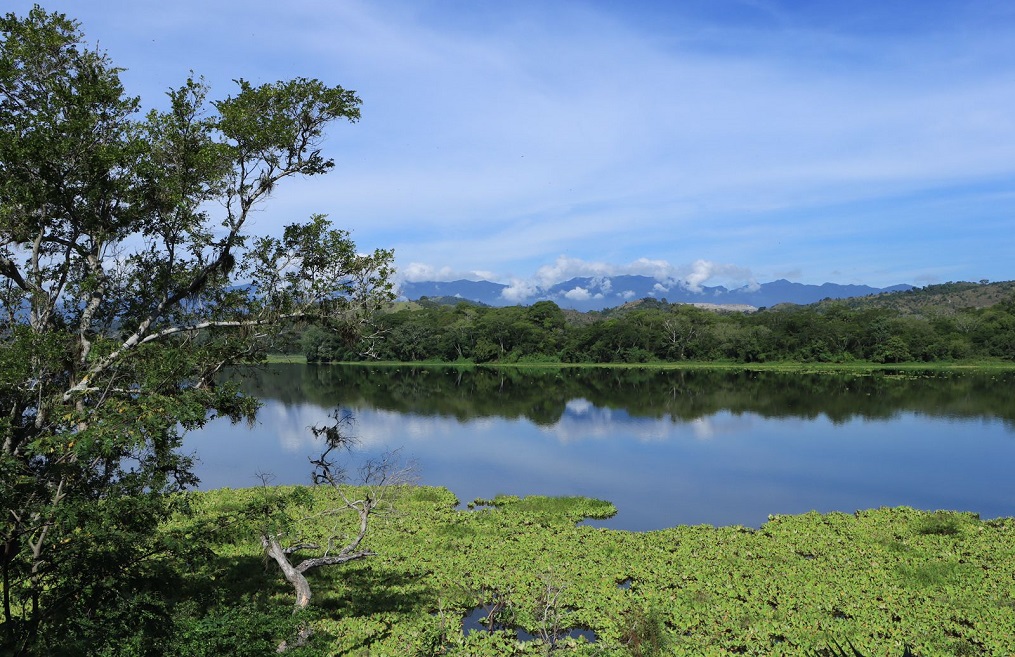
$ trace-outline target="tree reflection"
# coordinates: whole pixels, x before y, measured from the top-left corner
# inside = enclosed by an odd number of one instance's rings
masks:
[[[287,404],[310,402],[325,407],[362,405],[407,414],[449,417],[462,421],[485,417],[528,420],[543,427],[558,423],[571,400],[584,399],[597,407],[622,411],[633,417],[692,421],[721,412],[758,415],[763,417],[813,419],[823,415],[836,424],[856,419],[886,419],[907,411],[938,417],[1001,419],[1009,426],[1015,426],[1015,398],[1010,394],[1015,374],[942,373],[897,375],[886,372],[867,374],[817,374],[747,371],[574,368],[541,369],[433,366],[309,365],[278,364],[233,373],[250,393]]]

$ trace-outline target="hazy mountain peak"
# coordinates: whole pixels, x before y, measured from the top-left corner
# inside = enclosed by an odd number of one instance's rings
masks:
[[[533,294],[520,301],[517,294],[505,295],[508,285],[484,280],[427,281],[405,282],[401,285],[401,295],[408,300],[416,300],[422,297],[454,297],[495,306],[527,305],[543,300],[555,301],[560,307],[584,311],[616,307],[635,299],[650,298],[664,299],[672,303],[703,303],[765,307],[782,303],[809,304],[828,298],[836,299],[912,289],[911,285],[897,285],[886,288],[876,288],[864,285],[825,283],[818,285],[803,284],[782,279],[759,285],[747,285],[730,290],[723,286],[701,286],[697,292],[681,281],[660,281],[653,277],[634,275],[577,277],[543,288],[533,288]]]

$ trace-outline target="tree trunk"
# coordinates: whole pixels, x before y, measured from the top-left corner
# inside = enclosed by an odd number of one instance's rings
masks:
[[[311,591],[309,583],[303,573],[291,564],[285,551],[274,536],[262,535],[262,542],[267,554],[274,559],[282,571],[285,578],[295,588],[296,602],[296,609],[303,609],[308,605],[311,598]]]
[[[293,586],[296,598],[295,605],[297,612],[307,607],[313,594],[304,572],[321,566],[334,565],[367,557],[376,554],[368,550],[353,552],[362,540],[367,530],[367,521],[371,506],[364,504],[360,506],[353,506],[359,513],[361,522],[360,531],[356,538],[337,555],[305,559],[294,567],[289,559],[289,554],[299,548],[318,548],[318,546],[303,544],[289,550],[283,548],[275,536],[262,532],[261,541],[266,553],[278,564],[286,580]],[[297,647],[304,646],[314,632],[308,623],[300,627],[291,645]],[[290,646],[289,641],[282,641],[277,648],[278,653],[285,652]]]

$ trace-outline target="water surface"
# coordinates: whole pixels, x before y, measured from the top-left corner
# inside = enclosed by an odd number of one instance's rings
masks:
[[[770,514],[839,511],[897,505],[978,512],[984,518],[1015,515],[1015,487],[1010,484],[1015,455],[1015,405],[1011,374],[845,375],[597,369],[521,370],[345,366],[274,365],[245,373],[243,387],[265,401],[255,427],[218,420],[188,437],[185,446],[198,454],[202,488],[257,485],[259,473],[272,473],[275,483],[308,483],[311,457],[320,450],[306,427],[323,422],[335,408],[353,413],[360,447],[353,456],[362,458],[396,448],[418,462],[422,483],[449,487],[463,503],[500,494],[584,495],[612,501],[620,513],[604,525],[637,531],[687,524],[760,526]]]

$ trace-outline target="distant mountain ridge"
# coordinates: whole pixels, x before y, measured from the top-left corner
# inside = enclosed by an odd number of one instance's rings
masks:
[[[914,289],[912,285],[902,284],[880,289],[864,285],[845,285],[830,283],[815,285],[796,283],[783,279],[755,286],[747,286],[731,289],[721,286],[703,286],[696,292],[677,282],[664,284],[652,277],[631,275],[607,277],[580,277],[556,284],[520,301],[505,297],[503,292],[511,286],[488,281],[459,280],[446,282],[436,281],[402,282],[400,292],[406,300],[417,300],[423,297],[453,297],[494,306],[529,305],[542,300],[553,301],[563,308],[585,311],[616,307],[633,300],[651,297],[674,303],[705,303],[723,305],[746,305],[756,307],[770,307],[781,303],[808,304],[827,299],[841,299]]]

